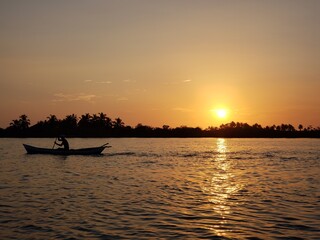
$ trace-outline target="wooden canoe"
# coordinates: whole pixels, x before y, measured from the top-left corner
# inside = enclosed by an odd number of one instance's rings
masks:
[[[76,149],[71,149],[67,150],[61,149],[54,149],[35,147],[30,145],[24,144],[23,145],[26,150],[28,154],[43,154],[62,155],[94,155],[101,154],[104,149],[111,146],[106,146],[109,144],[105,144],[101,146],[97,147],[84,148]]]

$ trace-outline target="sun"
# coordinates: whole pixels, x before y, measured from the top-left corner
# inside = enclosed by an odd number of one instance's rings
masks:
[[[217,117],[222,119],[227,117],[228,111],[225,109],[217,109],[215,110]]]

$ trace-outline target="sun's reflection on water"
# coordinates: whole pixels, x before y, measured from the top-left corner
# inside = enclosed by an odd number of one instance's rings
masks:
[[[208,179],[209,180],[206,185],[202,190],[207,196],[210,203],[211,210],[213,210],[213,214],[217,216],[218,221],[214,224],[207,227],[217,235],[226,237],[232,230],[226,226],[228,226],[228,221],[232,212],[233,208],[237,203],[231,200],[232,195],[238,192],[242,188],[236,181],[236,177],[232,168],[232,163],[230,159],[228,159],[228,147],[226,139],[221,138],[216,140],[216,142],[214,158],[212,162],[212,166],[207,174],[209,174]]]

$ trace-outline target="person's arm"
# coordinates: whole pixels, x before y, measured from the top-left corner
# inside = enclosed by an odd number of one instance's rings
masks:
[[[55,140],[55,144],[59,146],[60,146],[64,145],[61,143],[57,143]]]

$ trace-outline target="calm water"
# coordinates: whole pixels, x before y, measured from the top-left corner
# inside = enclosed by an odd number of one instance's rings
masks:
[[[52,148],[53,139],[0,139],[0,239],[200,239],[320,239],[320,139],[210,139],[69,139],[70,144],[73,148],[101,145],[108,141],[113,147],[106,150],[102,156],[74,156],[26,155],[22,143]]]

